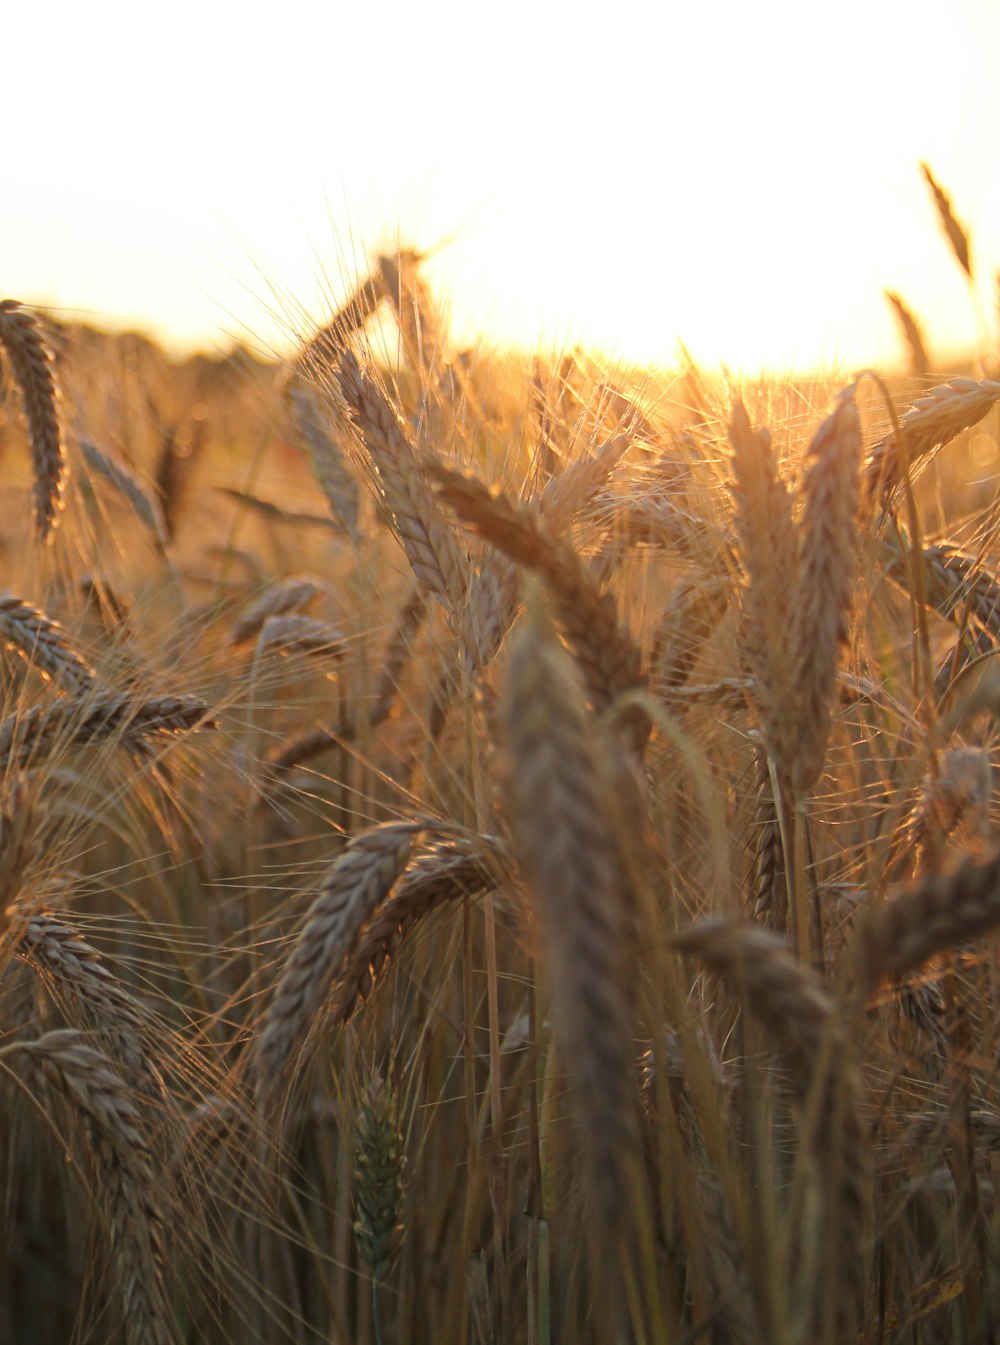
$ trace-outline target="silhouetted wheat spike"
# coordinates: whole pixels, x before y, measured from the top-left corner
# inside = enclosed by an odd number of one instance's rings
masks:
[[[960,225],[953,212],[950,199],[935,178],[928,164],[922,161],[920,167],[934,200],[942,226],[956,258],[971,282],[972,276],[972,269],[968,236],[966,230]]]
[[[564,1067],[570,1075],[577,1126],[586,1162],[587,1183],[593,1202],[595,1243],[608,1271],[613,1267],[632,1226],[641,1176],[641,1155],[629,1004],[636,969],[628,965],[630,901],[608,815],[592,726],[585,708],[578,675],[536,597],[512,645],[502,716],[511,762],[508,790],[515,849],[536,899],[544,933],[555,1033]]]
[[[923,588],[925,604],[960,625],[970,614],[983,628],[991,633],[995,641],[1000,640],[1000,583],[979,559],[951,543],[941,542],[923,547],[921,554],[923,565]],[[887,528],[881,539],[881,558],[887,574],[909,592],[911,588],[909,564],[912,550],[906,531],[899,526]]]
[[[39,541],[46,542],[52,535],[64,502],[67,468],[67,460],[59,407],[59,392],[50,352],[34,316],[16,301],[8,299],[0,302],[0,344],[5,350],[23,401],[29,436],[34,474],[36,531]]]
[[[341,356],[338,373],[341,392],[375,471],[385,502],[394,517],[396,533],[418,580],[437,598],[451,616],[460,611],[469,577],[469,567],[460,552],[452,528],[442,516],[435,497],[426,482],[412,448],[390,404],[350,351]]]
[[[871,1150],[860,1115],[861,1084],[833,1000],[810,970],[794,959],[780,937],[758,927],[716,917],[698,921],[678,935],[677,945],[722,974],[763,1024],[787,1071],[789,1087],[801,1106],[812,1109],[813,1127],[808,1139],[823,1203],[820,1210],[806,1203],[806,1221],[800,1235],[814,1244],[815,1260],[812,1282],[803,1286],[808,1293],[809,1327],[802,1339],[838,1345],[855,1338],[864,1305],[866,1286],[865,1245]]]
[[[799,748],[794,711],[798,693],[789,648],[788,594],[795,594],[799,581],[798,541],[792,519],[790,494],[778,470],[768,430],[754,430],[742,402],[733,405],[728,432],[730,446],[739,558],[745,576],[741,632],[743,650],[754,679],[754,697],[767,749],[786,781],[790,779]]]
[[[809,463],[804,483],[799,572],[792,626],[795,651],[792,672],[799,708],[795,778],[798,789],[804,794],[817,781],[823,766],[830,731],[838,667],[849,636],[849,620],[858,579],[861,425],[855,401],[855,388],[853,384],[839,394],[834,410],[817,431],[807,453]]]
[[[910,370],[913,376],[921,379],[926,378],[930,365],[921,329],[915,317],[899,295],[887,289],[884,294],[895,315],[910,355]]]

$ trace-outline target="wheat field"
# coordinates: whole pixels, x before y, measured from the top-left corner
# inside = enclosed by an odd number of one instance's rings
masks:
[[[551,361],[454,348],[414,251],[382,258],[345,305],[279,366],[248,353],[171,364],[149,341],[61,325],[13,300],[2,302],[0,772],[0,1090],[3,1106],[0,1340],[511,1345],[994,1341],[1000,1331],[1000,976],[994,725],[1000,709],[1000,539],[994,490],[999,392],[987,350],[974,370],[935,370],[904,300],[889,295],[909,345],[912,375],[727,383],[685,361],[661,374],[609,369],[577,350]],[[925,170],[959,262],[947,197]]]

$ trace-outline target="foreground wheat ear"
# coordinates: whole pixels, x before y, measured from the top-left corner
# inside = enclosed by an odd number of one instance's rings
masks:
[[[602,750],[585,707],[580,676],[558,640],[539,593],[533,589],[525,622],[512,646],[501,715],[511,761],[508,788],[515,849],[536,900],[542,929],[557,1045],[570,1081],[574,1118],[585,1160],[597,1263],[611,1267],[624,1244],[632,1248],[643,1168],[638,1129],[630,1006],[636,968],[630,964],[629,914],[632,900],[609,815],[599,757]]]
[[[49,541],[64,503],[67,470],[67,461],[59,404],[59,392],[51,353],[34,315],[14,300],[0,300],[0,339],[22,397],[29,435],[35,483],[36,533],[40,542]]]

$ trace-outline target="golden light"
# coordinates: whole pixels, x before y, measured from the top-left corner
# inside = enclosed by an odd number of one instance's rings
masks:
[[[97,320],[139,324],[181,349],[245,336],[280,349],[295,326],[338,300],[365,265],[365,250],[399,241],[437,251],[427,273],[452,310],[456,338],[526,346],[584,344],[644,365],[672,361],[680,339],[699,360],[741,371],[900,362],[899,339],[881,292],[895,289],[923,321],[936,358],[970,347],[990,324],[1000,204],[988,149],[999,111],[991,60],[1000,40],[1000,11],[985,0],[840,5],[835,16],[781,0],[684,8],[627,2],[611,19],[561,4],[505,6],[502,15],[441,0],[417,10],[397,4],[321,14],[298,2],[286,7],[280,27],[257,28],[240,6],[176,4],[170,25],[137,35],[133,10],[116,1],[70,19],[57,45],[46,48],[41,12],[21,12],[11,23],[22,50],[46,50],[44,93],[29,63],[15,66],[7,99],[32,109],[32,132],[5,145],[3,291]],[[931,161],[972,233],[981,283],[980,317],[942,240],[917,162]]]

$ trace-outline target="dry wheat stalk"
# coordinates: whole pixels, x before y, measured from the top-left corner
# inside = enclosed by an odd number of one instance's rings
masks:
[[[613,1266],[622,1238],[628,1238],[642,1169],[629,1004],[636,969],[627,963],[631,900],[606,807],[605,787],[597,760],[599,749],[585,707],[578,675],[537,600],[512,644],[502,715],[511,764],[508,791],[514,846],[536,901],[544,932],[556,1040],[571,1082],[578,1130],[586,1162],[587,1183],[593,1202],[595,1243]]]
[[[792,520],[790,495],[778,470],[768,430],[754,430],[742,402],[734,403],[728,433],[732,453],[731,460],[739,556],[746,579],[743,600],[742,644],[755,684],[755,699],[768,752],[776,759],[782,777],[789,780],[798,752],[798,741],[793,710],[797,696],[788,644],[788,594],[796,592],[799,582],[798,542]]]
[[[354,838],[327,871],[288,958],[263,1021],[257,1045],[255,1065],[262,1087],[269,1091],[278,1084],[310,1032],[344,960],[360,930],[385,897],[407,864],[416,834],[427,824],[409,822],[384,824]]]
[[[468,526],[512,559],[541,576],[556,599],[560,623],[580,665],[592,705],[599,712],[611,707],[620,696],[645,685],[640,651],[626,628],[620,624],[613,596],[600,591],[583,561],[569,544],[553,536],[542,518],[490,491],[478,480],[436,465],[431,470],[441,496]],[[637,707],[631,707],[625,730],[635,748],[643,747],[649,730],[648,716]]]
[[[481,836],[473,838],[441,841],[411,862],[385,901],[376,908],[358,934],[356,942],[347,954],[328,1009],[331,1025],[346,1021],[367,1000],[401,943],[419,922],[439,907],[497,887],[510,863],[508,848],[495,837]]]
[[[78,444],[88,466],[110,484],[125,501],[148,530],[161,548],[167,544],[167,533],[165,519],[160,505],[135,473],[120,460],[87,439],[81,439]]]
[[[61,418],[59,412],[59,393],[51,354],[34,315],[14,300],[0,301],[0,344],[5,350],[22,398],[28,428],[34,474],[36,530],[39,541],[46,542],[52,535],[64,502],[67,471],[67,460]]]
[[[942,226],[956,258],[971,282],[972,270],[968,235],[966,231],[959,223],[952,210],[950,199],[936,180],[927,162],[921,162],[920,167],[934,200]]]
[[[905,437],[906,458],[911,467],[983,419],[1000,398],[1000,382],[956,378],[931,390],[913,403],[900,419],[900,427]],[[879,491],[883,500],[889,500],[901,479],[901,467],[895,431],[890,431],[871,448],[864,469],[865,492],[871,498]]]
[[[810,970],[794,959],[780,937],[757,927],[714,916],[697,922],[677,936],[677,947],[695,955],[728,980],[765,1027],[787,1070],[789,1085],[799,1104],[813,1111],[813,1128],[809,1140],[814,1162],[814,1175],[822,1193],[823,1207],[807,1215],[816,1225],[802,1232],[818,1244],[812,1282],[808,1284],[807,1323],[803,1324],[804,1341],[826,1340],[833,1345],[855,1338],[863,1309],[866,1287],[864,1251],[870,1174],[870,1147],[860,1115],[861,1086],[842,1027],[837,1021],[834,1002]]]
[[[358,539],[359,493],[357,484],[347,464],[344,454],[333,436],[332,427],[317,393],[310,389],[292,385],[287,392],[299,431],[306,444],[314,473],[327,499],[333,517],[354,542]]]
[[[0,723],[0,763],[5,763],[8,770],[41,760],[60,747],[82,746],[117,738],[124,744],[135,745],[150,735],[173,734],[214,727],[215,723],[206,705],[193,697],[167,697],[140,699],[125,695],[112,695],[99,698],[58,702],[8,714]]]
[[[344,353],[339,366],[340,389],[375,470],[384,500],[395,520],[396,533],[417,579],[437,598],[450,616],[460,612],[468,581],[468,566],[460,552],[451,526],[443,517],[433,494],[425,480],[413,450],[391,406],[371,378],[361,368],[351,352]]]
[[[0,593],[0,642],[22,655],[32,667],[46,678],[60,683],[67,689],[79,695],[84,693],[92,686],[95,674],[70,644],[62,627],[43,612],[15,595]]]
[[[792,617],[793,646],[792,673],[798,709],[796,766],[793,774],[799,792],[806,793],[817,780],[823,767],[836,694],[837,671],[849,634],[849,620],[858,578],[858,519],[860,484],[861,425],[855,402],[855,388],[853,384],[839,394],[835,409],[819,428],[808,450],[810,462],[804,482],[798,582]]]
[[[121,1314],[128,1345],[167,1345],[180,1339],[171,1312],[165,1286],[162,1233],[163,1225],[161,1198],[162,1171],[155,1174],[136,1105],[125,1082],[105,1055],[87,1045],[79,1032],[59,1029],[30,1042],[17,1043],[13,1049],[29,1056],[50,1086],[66,1098],[76,1113],[86,1122],[92,1142],[101,1199],[105,1207],[111,1254],[115,1262],[122,1290]]]

